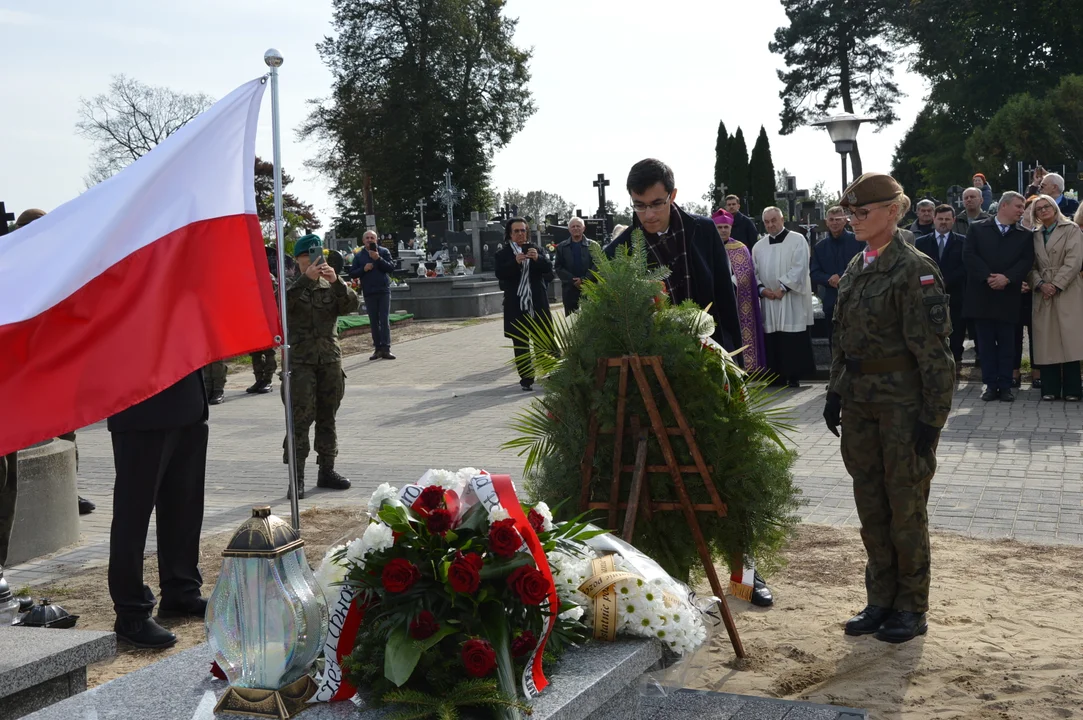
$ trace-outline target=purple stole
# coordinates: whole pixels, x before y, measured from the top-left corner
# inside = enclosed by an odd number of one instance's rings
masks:
[[[744,362],[744,369],[749,372],[766,368],[766,358],[760,302],[757,296],[758,285],[751,255],[748,248],[741,242],[730,239],[725,246],[732,270],[737,282],[735,289],[741,332],[741,339],[739,344],[745,346],[742,355]]]

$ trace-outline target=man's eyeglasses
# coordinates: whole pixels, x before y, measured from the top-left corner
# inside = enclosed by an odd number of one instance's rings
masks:
[[[524,228],[513,228],[511,232],[513,234],[524,234],[528,232],[528,230]]]
[[[889,201],[891,202],[877,204],[870,207],[859,207],[850,209],[847,216],[847,220],[854,219],[861,221],[866,220],[871,212],[876,209],[883,207],[885,207],[895,201]]]
[[[635,212],[641,214],[650,211],[656,211],[667,206],[669,202],[669,197],[657,200],[650,203],[633,202],[632,206]]]

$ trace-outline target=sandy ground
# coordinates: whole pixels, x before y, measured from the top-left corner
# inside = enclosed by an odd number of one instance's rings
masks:
[[[1083,718],[1083,631],[1080,627],[1079,603],[1083,586],[1083,548],[972,540],[949,534],[933,535],[934,564],[929,634],[908,643],[892,646],[870,637],[845,637],[841,624],[864,605],[863,573],[864,553],[857,530],[803,524],[786,554],[790,565],[768,581],[776,597],[775,607],[761,610],[734,598],[729,601],[749,657],[737,662],[723,630],[714,639],[706,672],[687,681],[692,687],[866,708],[875,720],[915,720],[961,718],[976,720],[1035,720],[1049,718]],[[106,568],[102,567],[72,577],[62,585],[37,591],[81,615],[79,628],[111,630],[113,619],[106,583]],[[166,625],[178,635],[178,645],[168,652],[140,651],[120,645],[115,659],[88,668],[88,685],[95,686],[205,641],[204,626],[198,621],[170,621]],[[315,565],[329,546],[360,535],[366,521],[353,509],[311,509],[302,514],[307,558]],[[205,538],[201,561],[207,595],[213,587],[229,533]],[[147,557],[146,578],[156,578],[156,558]]]
[[[863,574],[865,556],[857,530],[803,524],[787,553],[790,565],[768,581],[777,599],[774,608],[760,609],[731,598],[730,603],[749,658],[736,662],[724,631],[715,639],[711,668],[691,686],[728,692],[763,695],[868,709],[875,720],[961,718],[973,720],[1083,718],[1083,637],[1079,608],[1083,566],[1083,548],[1061,546],[1033,546],[1012,542],[977,541],[943,533],[933,536],[933,575],[928,635],[898,646],[882,643],[869,636],[854,638],[843,635],[842,624],[865,605]]]
[[[102,566],[71,577],[59,585],[35,588],[35,597],[46,597],[79,617],[78,629],[112,631],[115,618],[107,586],[107,568]],[[117,655],[112,659],[89,666],[87,673],[88,687],[93,687],[206,641],[203,621],[191,619],[162,621],[162,625],[174,632],[179,640],[173,648],[163,651],[139,650],[118,642]],[[315,508],[302,512],[301,528],[307,557],[311,565],[318,565],[328,547],[362,535],[368,518],[362,518],[359,507],[347,510],[341,509],[330,510]],[[205,537],[201,545],[200,567],[204,581],[204,596],[209,596],[217,579],[221,564],[221,553],[231,538],[232,532]],[[146,557],[144,576],[158,597],[156,554]]]

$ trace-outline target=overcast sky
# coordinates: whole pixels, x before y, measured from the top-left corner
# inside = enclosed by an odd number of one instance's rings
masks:
[[[834,190],[841,181],[838,158],[823,129],[802,129],[787,137],[778,136],[780,58],[766,49],[776,27],[787,21],[779,3],[770,0],[508,0],[507,14],[520,19],[516,43],[533,49],[530,87],[538,111],[507,147],[495,153],[494,187],[554,191],[588,211],[598,206],[592,181],[600,171],[613,180],[609,196],[622,206],[628,203],[623,181],[631,164],[646,156],[660,157],[674,167],[680,196],[698,201],[712,181],[716,127],[722,118],[731,133],[742,126],[750,152],[762,123],[769,135],[776,169],[787,167],[805,188],[822,179]],[[79,99],[106,91],[111,75],[123,73],[144,83],[219,98],[246,81],[264,73],[263,51],[274,46],[285,55],[281,84],[284,168],[296,178],[291,190],[315,206],[326,227],[334,208],[325,181],[302,166],[315,148],[296,141],[295,131],[308,112],[307,101],[328,96],[331,78],[314,46],[331,31],[331,0],[187,0],[177,3],[128,0],[0,0],[0,199],[16,214],[27,207],[54,208],[82,192],[92,146],[75,132]],[[898,109],[901,121],[878,134],[866,126],[859,136],[865,170],[889,171],[893,149],[919,112],[924,91],[921,79],[900,69],[898,81],[907,96]],[[257,153],[271,158],[270,95],[264,99]]]

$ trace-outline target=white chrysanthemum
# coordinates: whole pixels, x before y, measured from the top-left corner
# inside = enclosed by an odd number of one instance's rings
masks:
[[[481,470],[471,467],[461,468],[456,474],[459,481],[465,486],[476,476],[483,474]]]
[[[388,526],[378,522],[371,522],[367,528],[362,538],[363,548],[363,554],[390,549],[394,544],[394,540],[392,530]]]
[[[368,509],[369,516],[374,519],[378,517],[378,513],[384,504],[389,504],[394,506],[401,505],[398,495],[398,490],[388,483],[382,483],[373,493],[369,500]]]
[[[334,561],[333,556],[344,549],[346,545],[338,545],[328,550],[315,574],[315,578],[323,591],[328,603],[341,592],[341,587],[334,584],[342,582],[345,578],[347,571],[346,564]]]
[[[510,516],[507,510],[499,505],[497,505],[490,509],[488,516],[490,524],[508,519]]]
[[[451,488],[458,476],[457,473],[443,469],[429,469],[416,484],[423,488],[433,485],[437,485],[445,489]]]
[[[346,560],[356,565],[364,565],[365,549],[365,543],[363,538],[357,538],[346,545],[347,552],[346,555]]]
[[[553,529],[553,518],[552,513],[548,505],[544,502],[539,502],[534,506],[534,510],[541,514],[544,520],[543,525],[543,531],[548,532]]]

